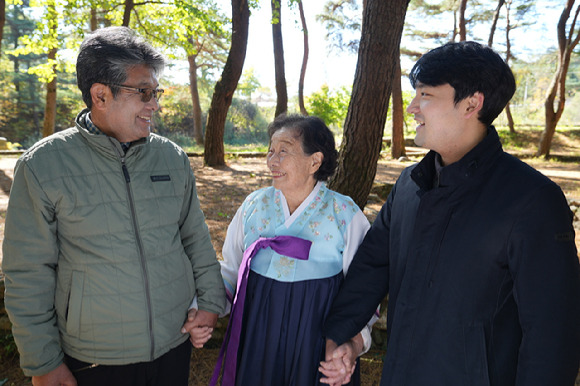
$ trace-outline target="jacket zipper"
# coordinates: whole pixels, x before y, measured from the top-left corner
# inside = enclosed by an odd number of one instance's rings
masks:
[[[141,267],[143,276],[148,314],[148,323],[151,346],[150,355],[150,361],[154,360],[154,353],[155,341],[153,331],[153,322],[150,289],[147,266],[143,247],[138,225],[134,201],[132,192],[130,175],[125,162],[125,156],[121,154],[111,139],[112,144],[119,157],[121,162],[122,170],[128,195],[128,200],[131,213],[131,217],[132,221],[138,248]]]

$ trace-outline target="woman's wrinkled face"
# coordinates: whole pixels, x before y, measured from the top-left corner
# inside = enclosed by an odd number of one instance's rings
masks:
[[[272,176],[274,187],[282,191],[285,196],[298,192],[306,191],[310,192],[315,184],[314,173],[318,170],[320,163],[317,159],[321,153],[315,153],[311,155],[305,154],[302,145],[302,139],[294,129],[284,127],[274,133],[271,138],[269,150],[267,156],[267,164]]]

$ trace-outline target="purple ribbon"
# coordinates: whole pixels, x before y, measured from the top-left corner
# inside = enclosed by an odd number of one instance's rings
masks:
[[[269,247],[279,254],[301,260],[307,260],[312,242],[304,239],[292,236],[279,236],[271,238],[260,238],[250,245],[243,254],[243,258],[238,273],[237,287],[235,297],[232,304],[229,322],[219,355],[210,383],[211,386],[216,385],[221,371],[223,359],[225,355],[225,362],[222,380],[222,386],[227,386],[234,385],[235,381],[239,343],[241,330],[248,275],[249,275],[251,259],[255,256],[260,249],[264,249]]]

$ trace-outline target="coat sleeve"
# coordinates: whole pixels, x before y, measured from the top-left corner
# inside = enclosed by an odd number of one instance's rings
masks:
[[[348,269],[357,250],[370,227],[368,220],[360,209],[353,218],[347,229],[345,236],[345,249],[343,253],[343,270],[345,277],[348,273]],[[370,349],[372,342],[371,333],[373,324],[377,321],[380,309],[377,307],[376,311],[360,332],[363,339],[363,350],[359,355],[359,356],[365,353]]]
[[[510,236],[508,248],[509,258],[509,268],[514,279],[514,297],[517,303],[520,322],[523,334],[517,366],[517,385],[572,385],[576,379],[580,357],[580,268],[574,238],[571,212],[561,191],[554,183],[538,189],[528,203],[515,223]]]
[[[13,335],[20,354],[20,362],[25,375],[30,376],[46,374],[62,363],[64,355],[61,348],[55,308],[56,271],[58,262],[57,225],[53,204],[48,199],[34,173],[22,159],[17,162],[7,211],[4,236],[2,269],[5,275],[5,306],[12,324]]]
[[[220,265],[217,260],[203,212],[200,207],[194,176],[186,156],[185,157],[187,175],[186,192],[181,213],[180,224],[180,231],[183,247],[191,262],[196,286],[197,304],[199,309],[213,313],[222,314],[225,310],[226,299],[224,287],[220,271]]]
[[[389,246],[390,210],[395,191],[395,187],[360,245],[349,267],[348,272],[337,296],[334,301],[324,327],[324,335],[340,345],[353,337],[362,330],[372,317],[381,301],[388,291],[389,265]]]

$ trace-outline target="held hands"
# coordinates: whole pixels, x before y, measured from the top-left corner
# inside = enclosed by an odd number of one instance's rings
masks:
[[[76,380],[66,365],[63,363],[57,367],[57,368],[46,374],[39,376],[32,376],[32,382],[33,386],[77,386]]]
[[[212,336],[213,329],[217,323],[218,315],[205,311],[193,308],[188,311],[188,318],[181,331],[183,333],[189,333],[190,337],[190,341],[195,348],[202,348]]]
[[[326,350],[325,361],[321,362],[319,370],[325,377],[321,378],[321,383],[326,383],[332,386],[343,385],[349,383],[356,366],[356,359],[363,349],[363,341],[360,332],[358,335],[338,347],[334,341],[327,339],[326,344]]]

